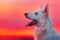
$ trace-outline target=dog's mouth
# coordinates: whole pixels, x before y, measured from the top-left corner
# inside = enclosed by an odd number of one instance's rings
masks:
[[[26,26],[26,27],[29,26],[36,25],[37,23],[37,21],[35,20],[33,20],[29,22]]]

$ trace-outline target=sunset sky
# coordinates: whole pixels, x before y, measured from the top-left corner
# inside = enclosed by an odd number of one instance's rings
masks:
[[[42,2],[43,8],[48,2],[49,6],[49,14],[52,21],[53,27],[55,28],[58,33],[60,33],[59,30],[60,32],[60,0],[0,0],[0,35],[18,35],[16,36],[23,35],[33,35],[34,33],[34,27],[30,28],[26,28],[25,26],[29,21],[29,20],[25,18],[24,13],[27,12],[32,12],[40,8],[40,5]]]

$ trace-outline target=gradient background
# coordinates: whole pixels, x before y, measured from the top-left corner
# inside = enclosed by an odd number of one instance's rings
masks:
[[[27,29],[25,26],[29,21],[29,20],[25,18],[24,13],[27,12],[32,12],[40,8],[40,4],[42,3],[43,4],[43,8],[48,2],[49,6],[49,12],[52,22],[53,26],[57,32],[58,33],[60,33],[60,1],[58,0],[0,0],[0,35],[3,39],[4,38],[8,36],[15,36],[13,37],[17,36],[21,36],[20,37],[24,36],[25,38],[25,36],[28,37],[26,36],[32,37],[34,34],[34,27],[30,28],[28,27]]]

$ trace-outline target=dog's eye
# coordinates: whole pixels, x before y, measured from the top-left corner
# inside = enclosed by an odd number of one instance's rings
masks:
[[[35,14],[37,15],[39,13],[36,12]]]

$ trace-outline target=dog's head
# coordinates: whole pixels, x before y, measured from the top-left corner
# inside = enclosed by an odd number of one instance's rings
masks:
[[[25,15],[27,18],[31,20],[34,20],[28,23],[28,26],[32,26],[32,25],[39,25],[40,23],[43,23],[46,21],[45,19],[47,19],[48,18],[48,4],[45,6],[45,8],[42,8],[42,6],[41,6],[41,9],[37,10],[35,12],[25,13]],[[38,23],[39,23],[39,24]]]

